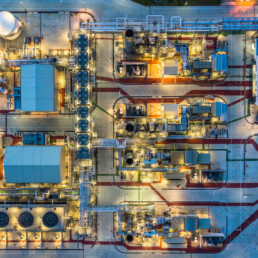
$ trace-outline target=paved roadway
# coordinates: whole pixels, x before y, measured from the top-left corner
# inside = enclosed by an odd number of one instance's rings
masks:
[[[89,9],[93,10],[99,18],[112,18],[128,16],[129,17],[141,18],[147,15],[154,15],[161,14],[168,18],[172,16],[193,17],[226,17],[230,16],[243,17],[249,17],[254,16],[255,11],[253,6],[249,7],[241,6],[230,6],[222,5],[224,6],[182,7],[145,7],[128,0],[43,0],[45,1],[39,0],[0,0],[0,10],[19,11],[75,11]]]
[[[70,250],[46,250],[42,249],[30,250],[11,250],[5,251],[7,250],[1,250],[0,253],[0,257],[18,258],[31,257],[45,258],[46,257],[56,257],[68,258],[72,257],[75,258],[79,258],[84,257],[83,252],[83,248],[82,250],[80,246],[80,250],[78,247],[78,250],[74,249]]]

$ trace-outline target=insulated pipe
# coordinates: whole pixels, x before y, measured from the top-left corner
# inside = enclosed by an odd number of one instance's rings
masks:
[[[23,188],[21,189],[0,189],[2,193],[1,192],[0,196],[11,196],[16,197],[29,196],[33,196],[35,197],[37,190],[38,189],[30,188]],[[30,190],[32,191],[29,193],[23,193],[21,192],[25,190],[27,191]]]
[[[205,25],[210,25],[215,24],[213,25],[218,25],[222,22],[218,21],[202,21],[188,22],[184,22],[183,20],[182,25],[196,25],[194,24],[199,25],[203,25],[207,24]]]
[[[171,19],[171,27],[174,27],[174,22],[172,21],[176,20],[179,20],[179,28],[182,28],[182,20],[181,16],[172,16]]]
[[[44,200],[45,199],[45,195],[48,193],[42,193],[41,197],[38,197],[37,193],[37,189],[35,189],[35,199],[38,201]]]
[[[175,168],[174,167],[168,168],[153,168],[137,167],[122,167],[118,169],[121,171],[137,171],[142,170],[140,171],[156,172],[162,172],[175,171]]]
[[[34,64],[32,63],[50,64],[49,60],[39,59],[18,59],[16,60],[6,60],[5,62],[9,65],[16,66],[14,67],[21,66],[23,64],[30,63]]]
[[[162,29],[164,29],[164,16],[162,15],[147,15],[146,18],[146,28],[148,31],[149,27],[149,18],[154,17],[154,18],[158,17],[161,18],[162,22]]]
[[[124,30],[124,26],[134,26],[136,30],[142,30],[142,26],[145,30],[149,30],[149,17],[161,17],[162,27],[165,31],[173,31],[177,32],[188,31],[196,32],[197,31],[201,32],[216,31],[221,31],[222,29],[227,30],[254,30],[258,28],[258,26],[256,23],[258,20],[255,18],[243,18],[237,19],[233,18],[223,19],[224,18],[207,21],[209,20],[183,21],[180,16],[171,17],[170,22],[165,22],[163,15],[146,15],[146,21],[142,22],[130,21],[126,20],[126,18],[110,19],[101,19],[97,22],[85,24],[81,26],[89,29],[89,30],[101,32],[118,32]],[[177,29],[171,30],[171,26],[172,27],[179,24],[179,26]],[[119,21],[124,21],[121,27]],[[175,19],[178,19],[178,21],[175,25]],[[209,25],[208,27],[204,27],[203,25]],[[191,27],[187,27],[188,24]],[[214,25],[215,27],[209,26]]]

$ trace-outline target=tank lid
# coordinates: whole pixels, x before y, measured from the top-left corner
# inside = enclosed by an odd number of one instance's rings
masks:
[[[16,26],[16,20],[15,16],[11,13],[6,11],[1,11],[0,14],[0,35],[3,36],[7,36],[12,33]]]

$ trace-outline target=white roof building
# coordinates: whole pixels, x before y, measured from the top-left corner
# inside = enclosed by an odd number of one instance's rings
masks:
[[[63,146],[8,146],[5,151],[4,164],[4,170],[6,183],[60,183],[64,179],[65,169],[65,151]]]

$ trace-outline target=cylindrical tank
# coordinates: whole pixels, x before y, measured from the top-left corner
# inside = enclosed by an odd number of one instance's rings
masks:
[[[128,152],[126,155],[126,160],[125,158],[126,162],[127,167],[128,166],[132,166],[134,162],[133,153],[132,152]]]
[[[134,37],[135,33],[133,29],[132,28],[128,28],[127,30],[126,28],[125,35],[125,51],[127,54],[131,54],[133,52],[134,46]]]
[[[128,123],[127,121],[125,128],[127,132],[133,132],[134,130],[134,126],[132,122],[131,124],[130,120]]]
[[[125,35],[127,38],[132,38],[134,35],[134,30],[132,28],[128,28],[127,30],[126,28]]]
[[[133,234],[129,233],[126,238],[127,242],[131,243],[134,239],[134,238]]]
[[[22,24],[12,13],[5,11],[1,11],[0,14],[0,37],[1,37],[8,40],[13,40],[17,38],[20,34],[22,29]]]
[[[127,231],[131,231],[133,228],[133,223],[134,215],[130,213],[128,213],[126,217],[126,229]]]

